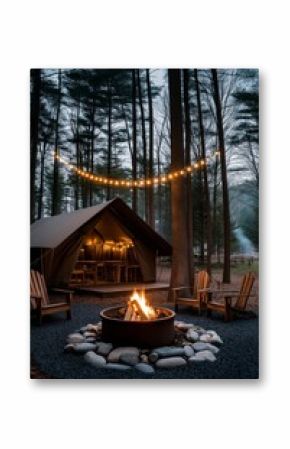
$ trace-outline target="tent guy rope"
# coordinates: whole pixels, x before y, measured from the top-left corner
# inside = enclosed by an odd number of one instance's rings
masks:
[[[81,169],[67,161],[55,151],[53,153],[53,157],[63,164],[67,169],[73,172],[78,176],[86,180],[99,185],[107,185],[125,188],[143,188],[165,183],[169,183],[181,177],[184,177],[191,174],[196,171],[202,169],[220,155],[220,151],[216,150],[213,155],[204,159],[199,159],[189,165],[185,166],[181,169],[162,174],[151,178],[144,178],[130,179],[101,176],[85,170]]]

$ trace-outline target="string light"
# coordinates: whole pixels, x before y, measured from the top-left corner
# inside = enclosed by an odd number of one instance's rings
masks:
[[[101,176],[97,176],[88,171],[80,169],[74,165],[68,162],[56,152],[52,153],[54,157],[68,169],[80,177],[99,185],[107,185],[126,188],[145,188],[154,185],[173,182],[177,179],[182,177],[189,176],[196,171],[204,169],[211,161],[213,161],[220,156],[220,150],[215,150],[212,156],[204,159],[199,159],[191,164],[186,166],[179,170],[161,174],[152,178],[141,178],[132,180]]]

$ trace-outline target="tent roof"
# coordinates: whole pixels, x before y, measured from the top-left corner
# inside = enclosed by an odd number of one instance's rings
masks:
[[[41,219],[31,225],[31,248],[56,248],[75,232],[100,214],[106,210],[110,210],[113,214],[133,235],[146,242],[150,245],[159,250],[160,255],[167,255],[171,254],[171,245],[162,237],[156,232],[128,206],[120,198],[116,198],[107,202],[94,206],[81,209],[75,211]]]

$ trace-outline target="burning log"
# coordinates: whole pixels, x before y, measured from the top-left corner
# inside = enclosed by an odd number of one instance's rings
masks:
[[[133,294],[128,302],[127,307],[124,313],[124,320],[135,321],[140,321],[156,319],[158,317],[158,313],[156,309],[149,305],[147,300],[143,290],[140,296],[136,290]]]
[[[132,318],[133,310],[133,306],[132,308],[131,304],[128,304],[127,308],[125,313],[124,320],[131,320]]]
[[[144,311],[143,310],[140,304],[137,300],[132,300],[132,305],[136,314],[143,320],[147,320],[148,318]]]

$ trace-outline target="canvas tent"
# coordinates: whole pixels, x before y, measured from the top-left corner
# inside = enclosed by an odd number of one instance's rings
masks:
[[[156,256],[167,256],[171,254],[171,245],[159,235],[118,197],[102,204],[67,213],[41,219],[31,225],[31,266],[44,274],[48,285],[53,286],[67,285],[84,242],[91,234],[102,241],[109,240],[118,240],[128,238],[134,242],[134,249],[142,276],[142,282],[154,282],[156,274]]]

